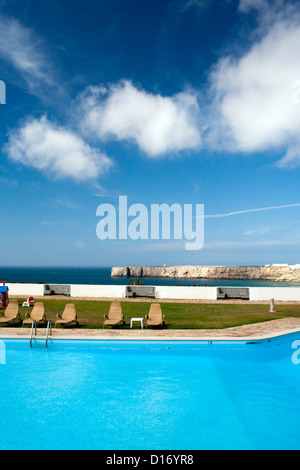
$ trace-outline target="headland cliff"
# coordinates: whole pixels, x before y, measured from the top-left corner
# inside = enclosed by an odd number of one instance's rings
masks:
[[[112,268],[112,277],[141,278],[185,279],[230,280],[263,280],[277,282],[300,282],[300,265],[288,266],[290,265],[268,265],[264,266],[134,266],[116,267]]]

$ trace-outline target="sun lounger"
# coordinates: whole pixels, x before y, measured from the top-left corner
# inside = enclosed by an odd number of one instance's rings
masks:
[[[15,322],[19,322],[21,323],[19,311],[19,304],[14,303],[10,303],[6,309],[4,313],[0,313],[0,324],[12,324]]]
[[[103,328],[106,326],[114,326],[123,325],[125,324],[124,317],[122,310],[121,303],[119,302],[112,302],[110,310],[108,316],[104,314],[104,319]]]
[[[162,314],[161,305],[156,303],[151,305],[149,315],[146,315],[146,327],[149,327],[160,326],[162,329],[165,324],[165,316]]]
[[[38,324],[41,323],[46,323],[47,321],[44,308],[44,304],[40,302],[34,306],[34,307],[31,313],[30,314],[26,314],[25,320],[23,322],[23,326],[26,325],[32,325],[34,321]]]
[[[64,311],[62,315],[57,315],[57,320],[55,324],[55,328],[58,325],[67,325],[72,326],[70,325],[75,324],[77,326],[79,325],[76,310],[76,308],[74,304],[67,304]]]

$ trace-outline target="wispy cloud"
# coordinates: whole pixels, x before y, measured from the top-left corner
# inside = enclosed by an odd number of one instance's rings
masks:
[[[291,6],[286,3],[284,6],[285,0],[240,0],[239,5],[239,11],[244,13],[248,13],[252,10],[256,10],[264,14],[274,14],[274,10],[278,12],[281,9],[285,10]]]
[[[262,236],[269,232],[270,232],[270,228],[265,228],[261,229],[255,230],[250,230],[244,233],[245,236],[247,237]]]
[[[183,10],[187,10],[191,8],[198,8],[202,9],[206,7],[208,3],[208,1],[206,0],[186,0],[183,2],[183,6],[182,8]]]
[[[19,186],[19,182],[14,179],[7,178],[5,177],[0,177],[0,185],[2,186],[6,186],[15,187]]]
[[[66,226],[70,227],[74,225],[70,222],[64,221],[43,221],[42,220],[41,225],[50,227],[53,226]]]
[[[208,243],[206,243],[204,248],[208,250],[216,250],[231,249],[235,251],[238,249],[248,249],[255,248],[253,249],[259,248],[285,247],[300,246],[300,240],[267,240],[265,241],[256,241],[252,242],[246,241],[245,242],[241,241],[215,241]]]
[[[264,9],[268,6],[268,1],[266,0],[240,0],[239,7],[239,11],[246,13],[248,13],[250,10],[255,9],[259,10]]]
[[[279,210],[291,208],[295,208],[300,207],[300,203],[295,203],[297,204],[284,205],[267,207],[252,209],[238,211],[227,213],[211,215],[205,215],[205,218],[211,218],[209,219],[216,218],[225,218],[238,215],[248,214],[261,212],[268,211]]]
[[[23,79],[26,84],[27,91],[36,96],[46,96],[45,87],[48,88],[56,89],[56,94],[59,89],[59,82],[55,76],[55,69],[49,56],[45,51],[46,47],[43,39],[37,36],[34,31],[21,24],[19,19],[9,18],[0,14],[0,57],[11,65],[19,74]]]
[[[86,249],[86,245],[83,241],[79,240],[75,242],[76,247],[80,250],[82,250]]]

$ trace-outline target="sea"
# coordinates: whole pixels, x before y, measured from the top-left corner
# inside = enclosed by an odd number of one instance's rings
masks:
[[[36,268],[32,267],[12,267],[2,267],[0,270],[0,280],[7,283],[34,283],[57,284],[98,285],[129,285],[129,279],[125,278],[111,278],[111,267],[89,268],[84,268],[40,267]],[[145,285],[160,286],[221,286],[225,287],[229,286],[250,287],[300,287],[300,283],[262,281],[230,280],[180,279],[171,279],[143,278]]]

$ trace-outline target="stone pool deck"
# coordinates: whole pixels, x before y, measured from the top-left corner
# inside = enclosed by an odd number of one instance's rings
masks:
[[[52,339],[81,339],[120,340],[206,340],[210,341],[217,340],[258,340],[267,339],[294,333],[300,332],[300,319],[294,318],[286,318],[277,320],[221,330],[164,330],[134,329],[130,330],[114,329],[99,330],[77,329],[53,329],[52,334]],[[9,338],[29,338],[30,334],[30,330],[21,328],[0,328],[0,339]],[[38,337],[45,337],[45,329],[38,329]]]

